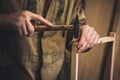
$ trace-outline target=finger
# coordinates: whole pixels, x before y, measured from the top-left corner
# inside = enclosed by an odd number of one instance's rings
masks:
[[[82,33],[79,43],[79,47],[78,45],[79,48],[81,44],[82,46],[85,41],[87,37],[89,30],[88,28],[90,28],[85,26],[87,25],[83,26],[80,26],[84,28],[82,29],[81,27]]]
[[[94,31],[89,40],[89,42],[91,45],[91,47],[94,46],[94,42],[97,36],[97,32],[95,31]]]
[[[87,48],[91,48],[90,44],[88,43],[86,46],[85,51]]]
[[[84,43],[86,39],[86,36],[81,36],[80,40],[78,44],[78,47],[81,47]]]
[[[80,49],[81,53],[82,52],[86,49],[88,43],[85,41],[83,45],[78,49],[78,53]]]
[[[86,38],[84,37],[86,36],[82,36],[78,44],[78,48],[82,46],[84,43]]]
[[[89,41],[91,37],[94,30],[92,27],[88,32],[87,37],[87,41]]]
[[[27,32],[26,24],[24,22],[22,29],[22,31],[24,35],[28,35],[28,30]]]
[[[28,36],[31,36],[32,35],[34,31],[34,27],[30,21],[29,19],[26,19],[27,30],[28,32]]]
[[[98,34],[94,41],[94,44],[98,44],[97,43],[99,39],[99,35]]]
[[[21,37],[22,35],[22,28],[20,26],[18,29],[18,33]]]
[[[82,52],[81,48],[80,50],[79,48],[77,52],[80,54]]]
[[[31,18],[38,20],[46,25],[47,25],[50,27],[54,25],[48,21],[41,16],[42,15],[36,15],[38,14],[31,13]]]

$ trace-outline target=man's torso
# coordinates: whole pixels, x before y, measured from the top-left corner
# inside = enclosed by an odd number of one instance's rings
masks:
[[[34,75],[35,75],[37,70],[39,70],[40,65],[42,64],[41,74],[44,79],[45,80],[54,80],[58,74],[63,64],[64,56],[65,45],[66,39],[66,31],[64,37],[62,36],[63,32],[64,31],[47,31],[42,35],[43,32],[35,32],[33,36],[29,37],[29,38],[25,36],[21,37],[16,35],[11,37],[10,36],[9,34],[5,36],[2,35],[1,38],[4,38],[8,40],[1,40],[3,44],[3,46],[7,46],[6,50],[7,49],[9,50],[4,52],[8,54],[6,55],[11,58],[13,61],[14,62],[19,63],[24,66],[29,74],[33,77],[31,78],[35,78]],[[71,24],[75,16],[79,11],[79,9],[81,6],[81,0],[51,0],[50,3],[44,2],[48,0],[37,0],[37,14],[44,16],[46,19],[56,25],[58,24],[65,25]],[[10,1],[5,0],[1,0],[0,3],[0,12],[3,13],[8,13],[15,12],[27,9],[30,10],[35,8],[28,7],[26,6],[30,3],[26,0],[8,0]],[[41,40],[41,35],[43,36]],[[42,48],[41,50],[41,46],[42,44]],[[6,6],[6,7],[4,6],[5,4]],[[7,41],[8,44],[6,44]],[[3,55],[2,51],[1,52]],[[10,45],[8,46],[6,45]],[[46,6],[47,5],[49,6]]]

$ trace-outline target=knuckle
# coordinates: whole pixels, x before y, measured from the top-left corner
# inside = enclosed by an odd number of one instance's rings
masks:
[[[20,24],[21,23],[24,23],[25,21],[25,19],[22,15],[19,19]]]
[[[85,25],[84,28],[87,29],[89,28],[89,25]]]
[[[79,44],[81,47],[84,43],[84,41],[82,39],[80,42],[79,40]]]
[[[86,28],[89,28],[91,26],[87,25],[86,24]]]
[[[30,28],[29,31],[31,33],[35,32],[34,31],[34,28]]]
[[[15,26],[18,28],[22,27],[20,23],[15,23]]]
[[[24,10],[23,13],[25,14],[29,12],[28,10]]]
[[[83,43],[81,41],[78,45],[78,46],[82,46]]]
[[[98,39],[100,36],[101,35],[97,35]]]
[[[29,11],[28,10],[24,10],[23,12],[22,10],[22,17],[27,17],[29,13]]]
[[[94,33],[97,34],[97,33],[94,29]]]
[[[84,47],[83,46],[79,49],[82,51],[83,51]]]
[[[97,33],[98,32],[94,31],[94,35],[97,35]]]
[[[89,29],[92,31],[94,31],[94,28],[92,27]]]

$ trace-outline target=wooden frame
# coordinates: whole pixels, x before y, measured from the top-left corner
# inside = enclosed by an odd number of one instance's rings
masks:
[[[115,42],[116,38],[116,33],[112,32],[111,31],[110,36],[106,37],[103,37],[99,39],[98,44],[104,43],[113,42],[112,49],[112,54],[111,65],[110,76],[110,80],[113,80],[114,67],[115,57],[115,48],[116,40]],[[72,57],[71,62],[71,80],[78,80],[78,69],[79,65],[78,67],[79,58],[79,54],[75,52],[78,52],[76,51],[76,47],[77,43],[74,43],[72,48],[72,52],[71,59]],[[75,55],[75,53],[76,53],[76,54]]]

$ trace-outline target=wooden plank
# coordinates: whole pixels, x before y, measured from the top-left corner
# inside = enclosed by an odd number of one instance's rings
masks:
[[[72,48],[71,61],[71,80],[76,80],[77,80],[78,76],[78,71],[75,70],[78,69],[78,62],[77,61],[79,60],[76,59],[76,55],[77,57],[79,56],[75,53],[77,52],[76,48],[76,44],[74,44],[73,43]],[[76,64],[77,63],[77,66]],[[77,67],[77,68],[76,69],[76,67]],[[75,79],[75,78],[76,78],[77,79]]]
[[[115,49],[116,45],[115,47],[116,43],[116,33],[112,33],[111,31],[110,36],[110,37],[114,37],[113,43],[112,46],[112,51],[111,64],[110,76],[110,80],[113,80],[114,73],[114,69],[115,59]]]

